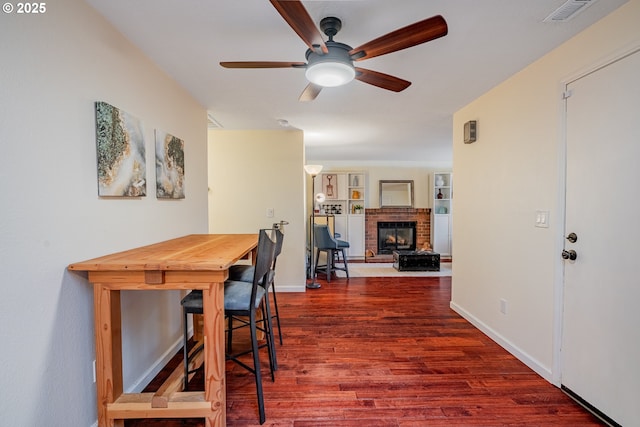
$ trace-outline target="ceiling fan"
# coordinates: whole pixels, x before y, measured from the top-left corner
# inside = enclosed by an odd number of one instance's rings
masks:
[[[305,74],[309,83],[300,96],[299,101],[310,101],[315,99],[323,87],[331,87],[343,85],[354,79],[391,91],[399,92],[407,88],[412,83],[403,79],[383,73],[354,66],[352,61],[359,61],[394,52],[430,41],[447,35],[448,31],[447,23],[442,16],[437,15],[399,29],[354,48],[343,43],[336,42],[332,39],[342,27],[341,19],[334,17],[324,17],[320,23],[320,29],[328,37],[328,41],[324,41],[320,32],[300,0],[269,0],[274,7],[308,47],[306,54],[306,62],[250,61],[220,62],[220,65],[226,68],[299,68],[306,69]]]

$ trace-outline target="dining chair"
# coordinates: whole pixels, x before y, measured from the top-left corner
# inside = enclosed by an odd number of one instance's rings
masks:
[[[273,230],[275,235],[276,244],[273,264],[269,273],[266,286],[261,280],[260,284],[266,289],[266,303],[270,304],[269,300],[270,290],[273,297],[274,308],[275,314],[272,315],[272,320],[275,319],[278,331],[278,339],[281,346],[283,343],[277,299],[277,296],[275,288],[275,276],[277,259],[282,251],[284,236],[283,227],[276,223]],[[229,272],[229,280],[233,280],[251,282],[254,274],[254,266],[246,264],[238,264],[230,267]],[[277,362],[275,368],[277,370]]]
[[[259,356],[259,349],[266,347],[268,351],[271,380],[275,381],[274,370],[275,355],[273,351],[273,334],[270,311],[265,299],[266,291],[265,287],[261,286],[260,282],[267,283],[275,254],[276,243],[270,235],[269,230],[260,230],[252,282],[229,280],[225,281],[224,288],[224,311],[228,321],[226,359],[233,361],[253,374],[255,378],[260,424],[265,423],[265,416],[261,368]],[[190,362],[193,357],[200,349],[187,353],[187,314],[203,314],[203,303],[202,292],[193,291],[182,299],[181,303],[183,310],[184,332],[183,343],[185,389],[188,383],[188,377],[192,372],[189,368]],[[232,346],[233,330],[249,326],[251,339],[251,349],[233,353]],[[253,366],[249,365],[239,358],[251,352],[253,357]],[[258,331],[264,332],[266,344],[259,344],[257,335]],[[258,318],[257,311],[262,309],[262,318]]]
[[[326,280],[330,282],[332,273],[337,270],[344,271],[349,279],[348,264],[346,256],[346,249],[349,248],[349,242],[336,239],[331,233],[327,225],[323,224],[315,224],[314,228],[315,247],[317,248],[315,261],[316,270],[326,274]],[[318,265],[320,252],[326,252],[326,261],[325,265]],[[342,262],[345,267],[336,267],[336,262],[340,261],[336,259],[339,252],[342,256]]]

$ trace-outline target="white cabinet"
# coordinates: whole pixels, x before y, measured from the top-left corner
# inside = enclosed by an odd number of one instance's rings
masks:
[[[335,232],[340,233],[340,239],[349,242],[348,257],[352,259],[364,258],[365,250],[365,209],[366,187],[366,174],[362,172],[329,172],[320,173],[316,178],[316,189],[325,194],[325,201],[319,206],[321,213],[335,215]]]
[[[451,213],[453,193],[453,175],[449,172],[435,172],[433,178],[432,239],[432,244],[433,250],[443,256],[451,256],[452,250],[452,217]]]
[[[451,254],[451,226],[450,215],[436,214],[434,215],[433,230],[433,251],[440,254],[441,256],[445,255],[446,256]]]
[[[338,233],[341,237],[339,238],[342,240],[347,240],[348,232],[348,225],[346,215],[336,215],[334,216],[335,220],[335,229],[334,233]]]
[[[359,215],[347,215],[349,241],[350,245],[348,252],[348,256],[351,258],[357,258],[364,257],[365,249],[365,221],[364,214]]]

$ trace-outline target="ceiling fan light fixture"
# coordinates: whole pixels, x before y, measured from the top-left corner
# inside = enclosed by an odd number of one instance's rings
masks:
[[[331,61],[325,62],[318,62],[308,67],[305,74],[307,79],[314,84],[325,87],[334,87],[346,84],[353,80],[355,76],[355,70],[352,65],[341,62]]]
[[[343,85],[349,83],[355,78],[356,72],[349,54],[351,47],[345,44],[331,41],[327,41],[326,45],[328,49],[328,53],[324,54],[316,52],[310,49],[307,51],[306,56],[308,63],[305,73],[307,80],[314,84],[324,87],[334,87]]]

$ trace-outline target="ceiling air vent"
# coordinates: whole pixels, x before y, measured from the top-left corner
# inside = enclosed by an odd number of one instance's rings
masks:
[[[222,125],[215,119],[211,113],[207,113],[208,124],[208,128],[211,129],[217,129],[222,128]]]
[[[553,12],[549,16],[545,18],[543,22],[563,22],[567,21],[571,19],[584,10],[589,6],[598,0],[567,0],[566,2]]]

